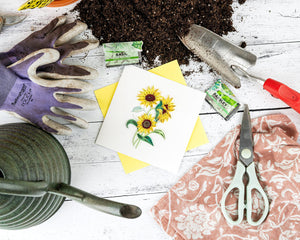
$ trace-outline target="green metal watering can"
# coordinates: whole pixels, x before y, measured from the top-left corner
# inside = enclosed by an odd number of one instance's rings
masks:
[[[129,218],[135,218],[141,216],[141,209],[136,206],[112,201],[95,196],[69,185],[71,172],[69,160],[66,153],[60,143],[50,134],[32,125],[23,123],[15,123],[0,126],[0,228],[7,229],[21,229],[40,224],[52,216],[60,207],[63,203],[66,197],[100,211],[122,217]]]

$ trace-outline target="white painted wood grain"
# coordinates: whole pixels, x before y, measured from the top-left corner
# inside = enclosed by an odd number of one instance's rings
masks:
[[[151,215],[150,210],[153,204],[159,200],[164,194],[150,194],[146,195],[122,197],[112,199],[116,201],[125,202],[139,205],[144,213],[139,218],[135,219],[124,219],[102,213],[85,207],[77,203],[70,201],[66,201],[55,215],[41,225],[29,229],[13,231],[0,230],[0,236],[1,240],[38,240],[45,239],[58,240],[62,239],[83,240],[132,240],[136,239],[151,240],[172,240],[159,226],[154,220]]]
[[[70,159],[72,174],[71,182],[73,186],[78,187],[102,197],[108,198],[113,200],[135,204],[142,208],[143,213],[140,218],[133,220],[128,220],[108,215],[92,210],[72,201],[66,201],[60,210],[51,218],[43,224],[26,230],[12,231],[0,230],[0,240],[74,239],[100,240],[122,239],[127,240],[152,239],[171,240],[153,220],[149,212],[150,208],[156,203],[181,176],[212,149],[231,129],[241,122],[241,112],[237,113],[228,121],[223,120],[206,102],[199,112],[210,143],[185,153],[179,172],[175,175],[151,166],[126,175],[115,152],[94,144],[97,135],[103,120],[100,110],[77,113],[90,122],[90,128],[85,130],[72,127],[74,133],[70,136],[55,136],[64,147]],[[237,31],[224,37],[238,44],[242,41],[246,41],[248,50],[256,54],[258,58],[257,63],[250,71],[262,77],[271,77],[280,81],[300,92],[300,34],[299,30],[300,22],[300,0],[248,0],[242,7],[234,1],[234,11],[233,22]],[[282,113],[290,117],[300,131],[300,115],[291,109],[285,109],[286,105],[262,89],[261,85],[247,79],[242,79],[242,87],[234,91],[241,103],[248,103],[251,110],[262,110],[251,112],[251,117],[255,117],[275,113]],[[10,28],[5,28],[0,34],[0,51],[5,51],[34,31],[43,27],[52,19],[72,9],[74,5],[62,8],[48,8],[23,11],[29,15],[24,22]],[[117,82],[123,67],[105,68],[102,48],[91,51],[88,55],[74,56],[66,60],[66,63],[84,65],[96,68],[99,72],[99,78],[93,81],[95,89]],[[183,71],[193,69],[195,73],[185,78],[189,86],[203,91],[212,84],[218,76],[208,72],[209,68],[205,64],[191,63],[190,66],[181,66]],[[12,1],[0,0],[0,14],[12,13],[26,0],[16,0]],[[6,113],[0,111],[0,124],[19,121]],[[90,38],[90,31],[80,36],[84,38]],[[207,69],[202,72],[197,71],[200,65]],[[91,93],[84,96],[93,99],[95,95]],[[69,14],[68,19],[74,19],[74,14]]]

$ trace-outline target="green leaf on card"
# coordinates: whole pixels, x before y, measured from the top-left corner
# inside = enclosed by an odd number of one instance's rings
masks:
[[[151,138],[148,136],[143,136],[138,133],[137,135],[139,139],[145,142],[150,144],[150,145],[154,146],[154,145]]]
[[[135,113],[140,112],[144,111],[144,109],[142,107],[138,106],[137,106],[133,108],[132,112],[137,112]]]
[[[137,127],[137,122],[133,119],[131,119],[127,121],[126,124],[127,129],[130,124],[131,124]]]
[[[160,101],[156,107],[155,106],[155,110],[161,109],[162,110],[163,110],[162,103],[161,99]]]
[[[165,135],[163,131],[159,129],[155,129],[152,133],[154,133],[158,134],[164,138],[165,140]]]

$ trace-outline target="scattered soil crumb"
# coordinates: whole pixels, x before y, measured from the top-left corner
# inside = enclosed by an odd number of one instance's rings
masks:
[[[203,73],[204,72],[203,68],[204,67],[200,65],[200,67],[198,69],[194,70],[187,70],[183,72],[184,77],[187,77],[195,73]]]
[[[241,41],[240,47],[242,48],[246,48],[247,44],[244,40],[242,43]]]
[[[192,70],[187,71],[183,72],[183,74],[186,78],[187,77],[194,73],[194,71]]]

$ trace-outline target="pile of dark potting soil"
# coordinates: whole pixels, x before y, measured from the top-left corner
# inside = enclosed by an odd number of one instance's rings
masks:
[[[143,49],[143,61],[153,67],[155,58],[158,56],[162,64],[177,59],[180,64],[188,64],[189,59],[194,55],[180,42],[178,37],[187,33],[190,25],[194,23],[201,25],[211,30],[220,35],[226,34],[231,31],[235,30],[232,24],[232,0],[83,0],[73,9],[79,12],[80,19],[87,24],[95,36],[100,39],[100,43],[134,41],[142,40],[144,42]]]

